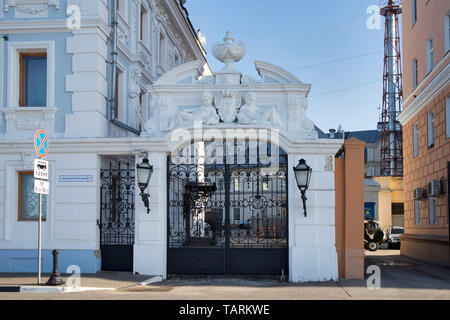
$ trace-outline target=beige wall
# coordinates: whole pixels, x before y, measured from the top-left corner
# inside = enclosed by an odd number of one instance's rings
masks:
[[[450,1],[446,0],[430,0],[427,4],[425,0],[417,0],[417,19],[414,25],[412,25],[411,0],[402,1],[403,10],[402,17],[402,52],[403,84],[404,98],[408,97],[411,93],[413,89],[412,84],[412,62],[415,57],[418,61],[418,84],[427,76],[426,63],[426,43],[430,36],[433,40],[434,56],[434,65],[436,66],[445,54],[445,27],[444,21],[445,15],[450,11]],[[446,55],[446,65],[450,60],[450,56]],[[417,95],[420,90],[415,90],[414,94]]]

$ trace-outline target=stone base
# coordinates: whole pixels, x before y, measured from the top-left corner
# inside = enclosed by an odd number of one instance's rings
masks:
[[[441,265],[450,266],[450,255],[449,238],[444,236],[415,235],[409,234],[401,236],[401,248],[400,253],[407,256],[418,259],[423,260]]]

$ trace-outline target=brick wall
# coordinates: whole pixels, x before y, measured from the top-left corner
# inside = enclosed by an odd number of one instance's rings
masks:
[[[420,225],[415,225],[414,212],[414,199],[413,190],[416,188],[426,188],[428,183],[432,180],[443,179],[447,180],[447,164],[450,160],[450,139],[446,139],[445,99],[450,93],[450,85],[448,85],[436,97],[420,110],[420,112],[404,125],[403,130],[404,152],[404,179],[405,201],[405,234],[412,234],[448,236],[448,211],[447,196],[446,194],[436,199],[436,225],[429,225],[429,205],[427,200],[420,201]],[[429,149],[427,142],[427,115],[429,111],[434,111],[435,137],[435,145]],[[418,129],[419,155],[413,159],[413,126],[418,123]]]

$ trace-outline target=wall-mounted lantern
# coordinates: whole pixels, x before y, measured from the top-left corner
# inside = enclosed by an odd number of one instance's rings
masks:
[[[141,191],[140,195],[144,204],[147,209],[147,214],[150,212],[149,201],[150,194],[145,193],[145,190],[148,186],[151,177],[153,172],[153,166],[149,164],[149,160],[145,157],[140,164],[136,164],[136,168],[137,174],[138,185]]]
[[[305,194],[306,190],[308,189],[311,177],[312,168],[305,163],[307,162],[303,159],[301,159],[297,165],[297,166],[293,168],[298,188],[300,189],[301,193],[301,197],[303,202],[304,212],[305,218],[307,215],[306,206],[306,202],[307,198]]]

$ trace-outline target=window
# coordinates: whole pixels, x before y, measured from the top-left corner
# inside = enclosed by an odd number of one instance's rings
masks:
[[[268,178],[264,178],[262,184],[263,191],[268,191],[269,189],[269,180]]]
[[[223,190],[224,188],[224,179],[220,178],[219,180],[218,178],[218,190]]]
[[[234,180],[234,191],[239,191],[239,186],[240,188],[239,184],[239,180],[240,179],[236,178]]]
[[[418,135],[418,124],[415,124],[413,127],[413,157],[417,157],[419,153]]]
[[[161,33],[160,32],[159,47],[159,65],[164,67],[165,61],[165,55],[166,51],[165,46],[165,36]]]
[[[174,61],[174,65],[177,66],[180,64],[179,61],[179,57],[176,53],[174,60],[176,61]]]
[[[26,172],[19,172],[18,191],[18,221],[30,221],[37,220],[39,216],[39,194],[34,193],[34,177],[32,171]],[[46,217],[47,207],[47,196],[43,194],[42,199],[42,218],[44,221]]]
[[[143,41],[144,37],[143,32],[144,26],[144,22],[145,10],[143,6],[141,4],[141,8],[140,23],[140,40]]]
[[[446,137],[449,138],[450,138],[450,97],[449,95],[446,99]]]
[[[128,0],[117,0],[117,10],[120,15],[126,20],[127,20],[127,4]]]
[[[38,106],[42,107],[47,105],[47,56],[45,52],[41,52],[37,53],[20,53],[19,59],[20,63],[20,82],[19,105],[22,106],[31,106],[35,107]]]
[[[239,221],[240,219],[240,208],[233,208],[233,219]]]
[[[432,197],[429,197],[429,221],[430,225],[434,225],[436,222],[436,199]]]
[[[429,148],[433,147],[435,142],[434,129],[434,112],[432,111],[430,112],[428,112],[428,146]]]
[[[412,68],[412,73],[413,89],[415,89],[417,87],[418,83],[418,61],[417,59],[413,59]]]
[[[116,96],[115,103],[115,117],[117,120],[119,116],[120,98],[121,98],[119,94],[120,90],[119,91],[120,83],[120,72],[121,71],[117,70],[115,75],[116,79],[115,98]]]
[[[140,39],[145,45],[148,49],[150,47],[149,26],[149,15],[147,10],[141,5],[140,27]]]
[[[139,127],[139,131],[142,131],[143,115],[143,94],[142,91],[139,95],[139,99],[140,109],[139,111],[140,115],[139,120],[140,118]]]
[[[444,29],[445,39],[445,52],[449,51],[450,49],[450,13],[449,11],[445,17],[444,23],[445,31]]]
[[[415,221],[415,225],[419,225],[420,223],[420,201],[418,200],[414,200],[414,213]]]
[[[33,107],[55,107],[55,49],[54,41],[26,41],[22,42],[8,41],[7,50],[8,48],[8,65],[7,78],[5,82],[7,85],[7,102],[8,107],[30,106]]]
[[[417,1],[415,0],[411,0],[411,6],[412,22],[411,20],[412,25],[414,25],[417,19]]]
[[[116,100],[115,110],[114,115],[115,113],[115,118],[121,121],[124,121],[125,117],[126,95],[125,91],[124,93],[126,81],[125,75],[124,68],[123,66],[118,66],[116,72],[116,86],[115,90]]]
[[[433,39],[428,39],[427,42],[427,73],[431,71],[432,70],[434,61],[433,60]]]
[[[391,211],[392,215],[404,215],[404,203],[392,203],[391,206]]]

